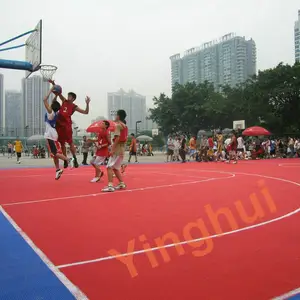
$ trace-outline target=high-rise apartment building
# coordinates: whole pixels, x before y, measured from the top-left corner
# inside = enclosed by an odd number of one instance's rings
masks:
[[[50,88],[50,83],[46,82],[39,76],[33,76],[29,78],[22,80],[23,107],[23,114],[22,123],[25,130],[24,134],[27,136],[40,134],[38,135],[44,134],[45,125],[44,120],[46,111],[43,103],[43,99],[47,94]],[[51,101],[51,99],[48,100]]]
[[[188,82],[193,82],[200,83],[206,81],[212,82],[217,87],[226,84],[233,86],[243,82],[256,73],[256,46],[253,40],[246,40],[245,37],[236,36],[232,33],[231,33],[224,36],[217,41],[212,41],[204,44],[198,48],[192,48],[186,51],[182,58],[179,53],[170,57],[171,63],[171,70],[172,86],[177,82],[181,84]]]
[[[3,134],[4,122],[4,78],[3,74],[0,74],[0,134]]]
[[[108,111],[108,118],[113,119],[118,109],[123,109],[127,112],[127,117],[126,119],[128,128],[130,132],[134,133],[136,129],[137,123],[140,130],[144,130],[146,125],[146,116],[147,112],[146,105],[146,97],[139,94],[132,90],[127,93],[121,89],[117,92],[113,93],[108,93],[107,103]]]
[[[300,62],[300,10],[298,10],[298,19],[295,23],[294,29],[294,33],[295,49],[295,61],[296,61]]]
[[[22,135],[24,127],[23,128],[22,119],[22,93],[18,91],[6,91],[5,94],[5,135],[13,136],[17,136]]]

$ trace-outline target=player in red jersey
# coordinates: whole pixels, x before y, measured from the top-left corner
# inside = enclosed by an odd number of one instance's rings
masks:
[[[122,176],[120,171],[123,161],[125,152],[125,148],[128,136],[128,129],[125,123],[126,113],[124,110],[118,110],[116,118],[116,127],[114,133],[114,141],[112,145],[111,151],[111,155],[107,164],[108,186],[101,190],[104,192],[113,192],[116,190],[124,189],[127,187],[123,181]],[[119,181],[118,185],[114,187],[113,184],[113,173]]]
[[[58,95],[62,103],[61,108],[60,108],[56,125],[56,129],[58,134],[58,141],[60,142],[63,154],[67,156],[65,143],[68,143],[70,147],[70,150],[73,156],[73,163],[75,168],[79,167],[76,155],[76,149],[73,141],[72,134],[73,136],[72,127],[72,121],[71,117],[75,111],[87,115],[89,112],[89,108],[90,98],[87,96],[85,100],[86,102],[86,108],[82,109],[73,103],[76,99],[76,94],[69,91],[67,100],[62,94]],[[69,165],[65,162],[64,166],[66,169]],[[54,85],[54,81],[48,81]]]
[[[233,131],[231,138],[231,142],[228,146],[229,158],[229,160],[225,162],[230,163],[231,160],[233,160],[233,163],[236,164],[237,162],[237,139],[235,134]]]
[[[95,169],[95,177],[90,181],[93,183],[100,181],[101,177],[105,174],[101,171],[100,166],[104,164],[105,161],[109,154],[108,148],[111,143],[110,141],[110,137],[108,131],[110,124],[108,121],[103,121],[103,125],[100,132],[99,131],[97,140],[96,144],[97,148],[96,154],[93,158],[90,163]],[[94,142],[96,141],[90,139],[89,141]]]

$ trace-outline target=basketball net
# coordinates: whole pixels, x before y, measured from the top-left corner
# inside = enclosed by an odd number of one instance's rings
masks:
[[[41,65],[40,68],[40,73],[42,74],[44,81],[47,81],[52,80],[52,76],[53,76],[57,69],[57,67],[52,65]]]

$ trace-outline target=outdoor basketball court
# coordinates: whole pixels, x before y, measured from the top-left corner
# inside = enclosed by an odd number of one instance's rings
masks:
[[[0,171],[1,193],[1,227],[2,246],[0,252],[2,271],[0,276],[2,299],[20,299],[17,295],[26,295],[25,299],[73,299],[74,295],[79,299],[188,299],[271,299],[290,292],[283,299],[299,294],[300,280],[300,240],[299,195],[300,183],[299,179],[300,163],[295,160],[248,161],[235,165],[210,163],[129,165],[126,176],[127,190],[106,194],[99,192],[106,182],[93,184],[89,182],[93,174],[92,168],[67,169],[59,181],[53,180],[53,169],[13,169]]]
[[[0,200],[0,299],[91,299],[120,300],[215,299],[257,299],[299,299],[300,288],[300,222],[299,213],[300,163],[296,159],[240,162],[237,166],[218,163],[204,163],[129,165],[126,175],[127,190],[105,194],[100,192],[105,182],[94,184],[89,183],[94,171],[90,168],[66,170],[59,181],[54,181],[54,168],[0,170],[1,195]],[[0,67],[27,71],[26,76],[40,69],[45,79],[50,79],[57,67],[42,64],[42,21],[34,29],[0,44],[2,46],[29,34],[26,43],[0,50],[8,50],[25,47],[25,61],[11,61],[0,59]]]

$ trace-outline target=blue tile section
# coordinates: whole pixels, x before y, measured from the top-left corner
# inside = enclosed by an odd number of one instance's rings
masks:
[[[0,211],[0,300],[58,300],[56,299],[70,300],[76,299],[63,284],[54,274],[27,243],[8,221]]]
[[[290,300],[300,300],[300,293],[298,294],[293,296],[287,299]]]

